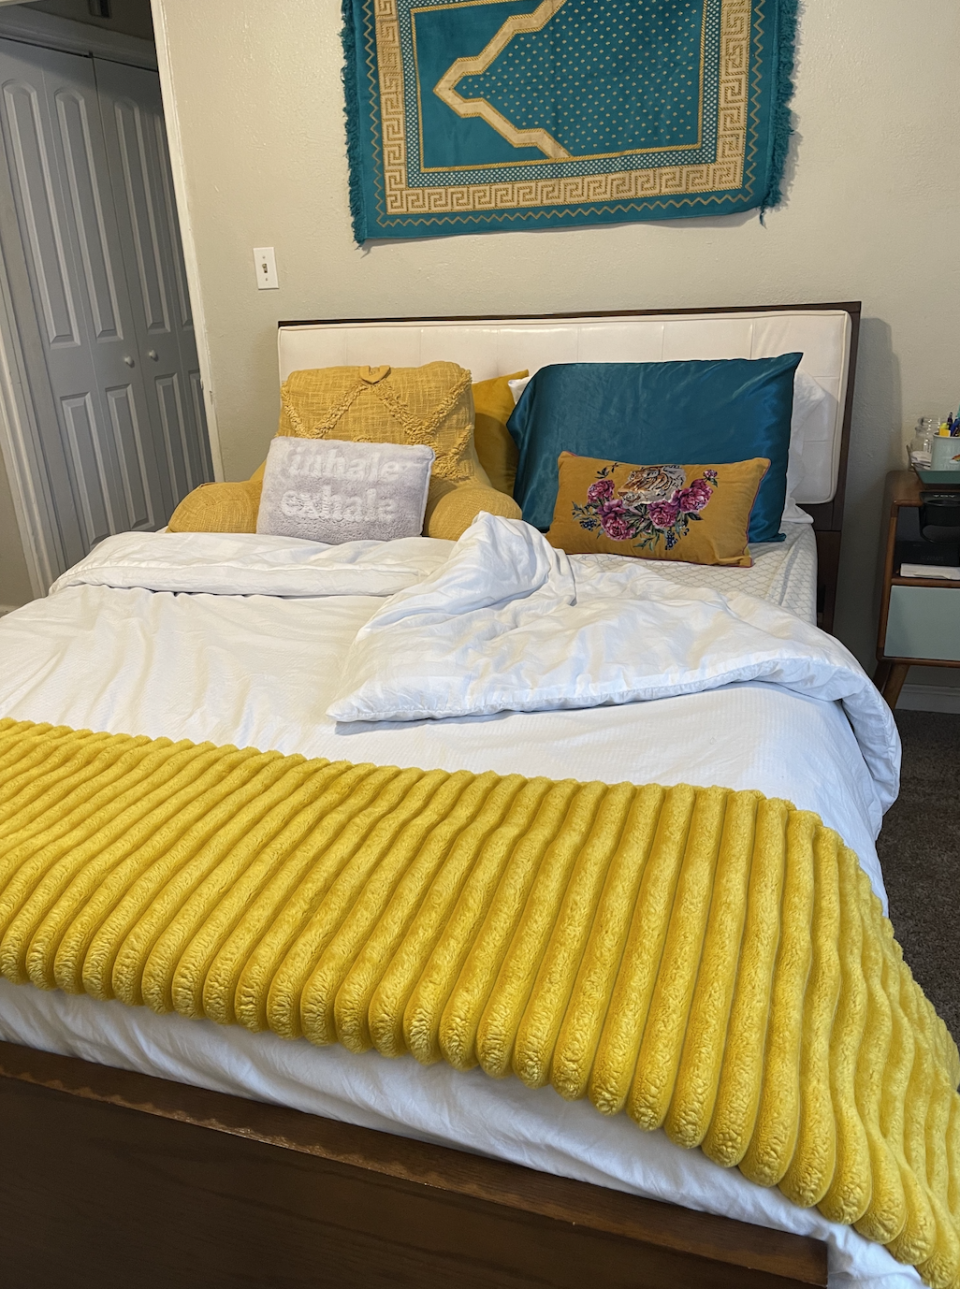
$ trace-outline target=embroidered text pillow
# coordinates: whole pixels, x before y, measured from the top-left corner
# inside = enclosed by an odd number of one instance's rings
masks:
[[[291,537],[334,545],[353,540],[386,541],[421,535],[434,450],[424,445],[371,444],[334,440],[309,440],[277,437],[271,443],[265,468],[256,532]]]
[[[682,561],[700,564],[751,567],[752,561],[747,545],[751,511],[770,461],[763,457],[733,464],[701,465],[631,465],[562,453],[559,457],[559,487],[553,521],[546,538],[553,546],[572,554],[601,552],[633,557]]]

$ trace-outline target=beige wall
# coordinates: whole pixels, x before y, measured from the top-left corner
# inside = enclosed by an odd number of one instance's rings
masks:
[[[153,0],[165,20],[172,68],[172,92],[182,132],[189,209],[194,231],[226,478],[243,478],[263,459],[277,416],[276,320],[324,317],[714,306],[863,299],[864,307],[838,618],[839,633],[871,666],[874,646],[874,597],[882,481],[886,471],[903,463],[903,440],[918,415],[944,412],[960,400],[960,205],[955,162],[960,127],[960,97],[952,91],[960,32],[958,1],[806,0],[795,107],[799,138],[785,207],[769,214],[766,229],[752,216],[557,231],[517,232],[354,246],[350,232],[342,103],[339,0]],[[251,247],[275,245],[282,290],[256,291]]]
[[[91,16],[88,0],[37,0],[23,7],[91,24],[120,33],[152,40],[153,33],[150,0],[111,0],[111,17],[107,19]],[[195,0],[199,5],[205,4],[207,0]]]
[[[0,610],[21,605],[31,600],[33,596],[3,459],[0,456]]]

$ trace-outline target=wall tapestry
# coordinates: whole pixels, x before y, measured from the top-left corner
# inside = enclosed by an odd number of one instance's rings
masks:
[[[728,214],[777,205],[790,130],[789,104],[798,0],[343,0],[346,92],[352,214],[356,239],[396,238]]]

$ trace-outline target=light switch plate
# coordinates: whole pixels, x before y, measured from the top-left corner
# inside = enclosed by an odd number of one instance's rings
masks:
[[[254,249],[254,255],[257,278],[257,286],[261,290],[279,289],[279,284],[274,247],[262,247]]]

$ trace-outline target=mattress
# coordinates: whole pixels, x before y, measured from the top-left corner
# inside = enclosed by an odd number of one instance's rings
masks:
[[[757,682],[627,706],[404,724],[337,726],[326,715],[350,641],[382,601],[366,596],[288,599],[262,596],[183,594],[80,584],[24,608],[0,621],[0,712],[7,716],[122,732],[237,743],[352,761],[617,781],[714,784],[758,790],[816,811],[855,848],[879,895],[885,898],[874,846],[883,813],[853,733],[841,708]],[[442,1064],[424,1070],[409,1057],[393,1061],[216,1025],[0,982],[0,1037],[27,1045],[281,1104],[357,1124],[482,1153],[549,1172],[825,1239],[829,1244],[831,1285],[892,1289],[920,1283],[914,1271],[900,1268],[884,1249],[718,1166],[697,1151],[683,1152],[659,1132],[645,1135],[623,1116],[606,1120],[585,1103],[565,1103],[549,1087],[535,1093],[512,1079],[493,1081],[477,1070],[465,1075]],[[761,553],[752,572],[775,602],[811,606],[812,534],[804,528],[788,541]]]

